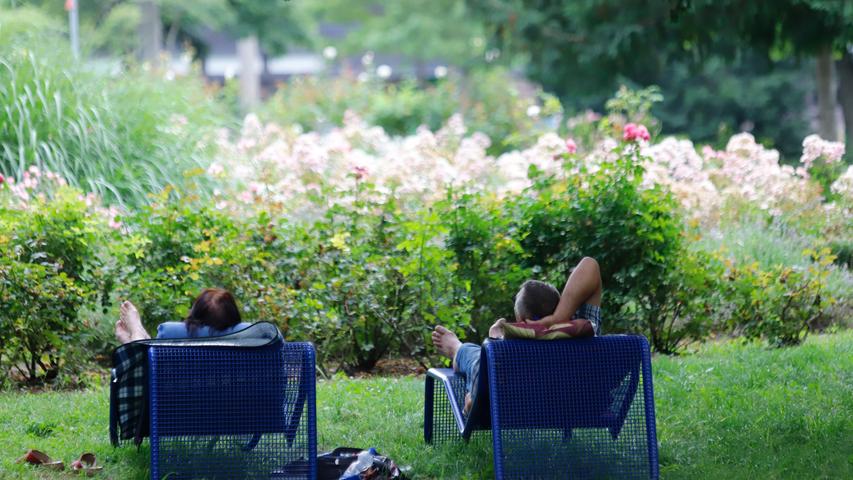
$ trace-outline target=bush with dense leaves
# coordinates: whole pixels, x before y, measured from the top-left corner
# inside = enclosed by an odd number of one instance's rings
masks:
[[[180,196],[168,189],[127,219],[133,235],[129,240],[134,247],[128,249],[127,266],[119,292],[138,306],[146,329],[153,332],[159,323],[185,319],[194,298],[205,288],[219,287],[231,291],[238,300],[246,321],[270,321],[278,323],[286,334],[288,326],[284,321],[289,304],[288,270],[282,267],[288,258],[277,246],[268,218],[262,215],[238,220],[221,212],[192,196]]]
[[[405,216],[395,202],[371,200],[371,185],[358,183],[352,202],[339,202],[315,220],[301,219],[292,221],[274,210],[238,219],[190,197],[179,197],[167,191],[156,198],[154,202],[127,219],[135,235],[121,294],[137,303],[146,326],[151,332],[159,323],[183,319],[200,289],[217,286],[232,291],[240,304],[245,321],[274,321],[289,339],[311,340],[317,344],[319,365],[324,371],[337,364],[348,370],[369,370],[382,358],[390,354],[425,357],[429,330],[439,319],[454,328],[468,324],[466,292],[454,275],[451,254],[442,248],[444,230],[436,214],[425,210]]]
[[[666,354],[675,354],[681,352],[688,342],[704,340],[713,330],[721,331],[724,325],[717,318],[717,310],[721,303],[718,285],[722,271],[722,262],[712,254],[700,250],[687,247],[681,249],[659,283],[649,285],[648,289],[639,296],[643,308],[638,308],[633,311],[642,330],[649,338],[655,351]]]
[[[721,283],[726,301],[727,318],[730,328],[748,338],[766,338],[771,344],[779,346],[796,345],[802,342],[813,324],[818,323],[834,300],[826,291],[827,267],[835,260],[828,249],[816,250],[805,250],[804,255],[811,257],[815,264],[804,269],[780,265],[767,269],[761,269],[756,262],[739,264],[727,261],[725,274]]]
[[[93,346],[84,342],[83,334],[92,341],[89,330],[99,330],[98,326],[78,316],[84,306],[96,312],[106,306],[115,277],[115,265],[107,248],[116,234],[107,225],[107,219],[87,205],[87,199],[77,190],[61,186],[55,190],[31,191],[34,196],[26,201],[10,194],[10,189],[0,183],[0,249],[4,252],[0,260],[0,310],[2,314],[0,333],[0,365],[15,376],[32,384],[54,380],[62,370],[71,371],[82,367],[67,360],[69,356]],[[33,177],[30,185],[37,186]]]
[[[507,210],[507,204],[491,196],[476,194],[462,194],[441,203],[442,220],[447,229],[446,247],[453,252],[454,260],[457,265],[455,273],[466,286],[471,305],[471,330],[468,335],[475,343],[486,337],[489,327],[498,318],[514,319],[513,299],[521,284],[531,276],[531,269],[524,265],[525,253],[518,239],[517,227],[511,211]]]
[[[567,159],[565,174],[557,176],[540,176],[529,194],[521,198],[519,228],[520,242],[527,256],[525,263],[535,274],[557,285],[564,283],[574,265],[585,255],[599,260],[605,292],[603,307],[606,313],[605,328],[610,332],[641,330],[636,311],[656,311],[667,274],[674,269],[683,246],[681,231],[683,226],[673,197],[658,187],[642,188],[643,170],[636,144],[621,145],[612,160],[605,160],[593,168],[572,158]]]
[[[469,323],[467,290],[456,275],[452,255],[443,246],[446,230],[436,213],[428,209],[404,213],[394,200],[376,201],[372,185],[358,182],[352,200],[337,203],[304,230],[303,243],[309,245],[300,260],[296,314],[301,315],[299,332],[317,343],[320,363],[324,368],[332,362],[342,364],[346,370],[369,370],[383,357],[391,353],[425,359],[431,327],[439,322],[459,332]]]
[[[625,142],[592,166],[582,163],[573,155],[557,156],[552,161],[564,163],[561,171],[549,174],[531,166],[532,186],[517,196],[501,200],[482,194],[464,194],[443,203],[445,222],[448,226],[447,246],[455,253],[458,275],[469,285],[472,304],[472,326],[477,337],[483,337],[489,325],[498,317],[512,318],[512,299],[522,281],[530,277],[546,280],[561,288],[573,267],[586,255],[599,259],[605,288],[604,305],[605,329],[611,332],[628,331],[646,333],[657,351],[670,354],[679,351],[686,341],[704,338],[712,327],[713,296],[721,268],[711,269],[712,257],[699,250],[687,248],[679,207],[671,195],[661,188],[644,184],[643,158],[635,143]]]
[[[3,332],[0,336],[0,366],[14,377],[23,380],[32,385],[45,381],[52,381],[57,378],[70,350],[75,348],[76,335],[82,328],[77,319],[77,313],[89,298],[91,293],[76,283],[56,267],[17,261],[5,258],[0,261],[0,308],[3,312],[0,324]]]

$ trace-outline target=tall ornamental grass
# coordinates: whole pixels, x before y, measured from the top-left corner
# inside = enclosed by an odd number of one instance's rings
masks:
[[[0,173],[20,177],[29,166],[56,172],[84,190],[96,192],[110,202],[138,204],[151,192],[157,192],[168,184],[185,185],[194,177],[189,173],[208,164],[208,142],[215,125],[223,123],[223,109],[212,101],[200,80],[193,78],[163,80],[164,73],[140,67],[124,66],[122,73],[106,72],[89,62],[73,60],[62,32],[56,25],[32,9],[0,10]]]

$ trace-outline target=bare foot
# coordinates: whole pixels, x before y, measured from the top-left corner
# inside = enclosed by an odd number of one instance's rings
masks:
[[[130,301],[126,301],[121,304],[119,321],[116,324],[116,337],[123,343],[131,341],[151,338],[142,325],[139,313],[135,306]],[[127,341],[124,339],[126,334]]]
[[[117,339],[121,344],[125,344],[131,342],[131,334],[125,323],[121,319],[116,322],[115,329],[115,334]]]
[[[440,353],[453,361],[453,368],[456,369],[455,360],[456,354],[461,344],[461,343],[456,335],[445,327],[439,325],[435,327],[434,331],[432,333],[432,340],[433,344],[438,351]]]
[[[507,321],[503,318],[499,318],[489,329],[489,337],[497,339],[504,339],[504,334],[503,325]]]

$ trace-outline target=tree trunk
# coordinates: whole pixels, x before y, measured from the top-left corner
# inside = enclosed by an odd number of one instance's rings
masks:
[[[140,51],[140,59],[144,62],[148,62],[153,66],[157,66],[159,62],[162,42],[162,26],[158,4],[153,0],[140,0],[141,21],[139,28],[141,50]]]
[[[838,90],[838,100],[841,106],[844,120],[845,141],[849,141],[853,140],[853,55],[847,50],[843,56],[836,64],[839,85]]]
[[[262,71],[262,66],[258,41],[256,36],[253,35],[240,39],[237,44],[237,51],[240,65],[239,80],[240,102],[242,110],[247,113],[256,107],[260,102],[260,75]]]
[[[835,110],[835,96],[833,93],[833,72],[832,53],[828,46],[819,51],[817,58],[816,74],[818,109],[818,117],[819,133],[822,138],[829,140],[836,140],[838,131],[836,123]]]
[[[171,24],[166,36],[165,45],[166,50],[170,55],[177,50],[177,36],[180,29],[180,25],[182,14],[178,13],[175,19]]]

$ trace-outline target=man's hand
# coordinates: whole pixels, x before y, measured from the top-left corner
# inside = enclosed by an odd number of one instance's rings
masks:
[[[549,328],[559,323],[561,329],[568,329],[567,333],[573,337],[579,337],[594,336],[595,334],[593,325],[589,320],[580,318],[566,321],[559,321],[555,316],[548,316],[536,321],[528,320],[524,323],[543,325]]]
[[[489,332],[489,337],[491,338],[500,339],[504,338],[503,324],[507,322],[504,318],[500,318],[490,327]]]
[[[530,324],[540,325],[548,327],[556,323],[558,323],[556,318],[552,315],[549,315],[538,320],[533,320],[525,319],[524,322]]]

